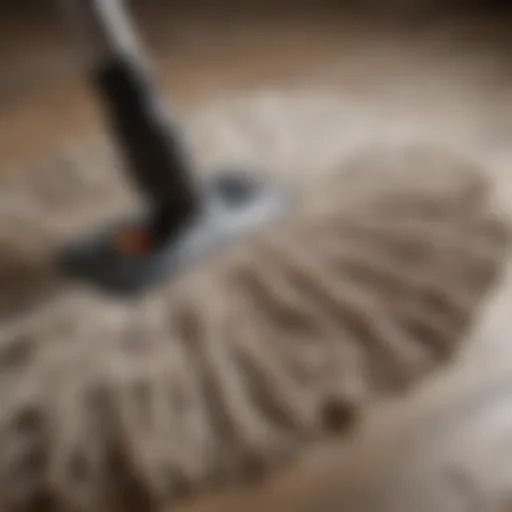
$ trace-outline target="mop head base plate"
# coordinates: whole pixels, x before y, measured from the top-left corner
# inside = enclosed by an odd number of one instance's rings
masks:
[[[122,242],[121,236],[125,233],[129,236],[144,235],[148,230],[149,220],[148,215],[142,215],[117,222],[113,225],[89,235],[60,251],[57,256],[57,265],[66,275],[83,280],[113,295],[134,295],[146,291],[153,286],[175,276],[190,266],[199,263],[211,255],[285,213],[291,203],[284,191],[246,172],[227,170],[219,173],[205,183],[202,196],[204,201],[202,210],[179,230],[174,232],[161,246],[153,250],[142,239]]]

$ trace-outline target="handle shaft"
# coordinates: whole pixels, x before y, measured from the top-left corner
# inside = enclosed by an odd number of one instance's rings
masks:
[[[134,30],[123,8],[121,0],[62,0],[72,30],[79,35],[94,87],[103,105],[113,135],[116,140],[132,179],[140,191],[149,200],[150,206],[162,216],[157,225],[174,229],[199,210],[199,198],[185,150],[185,146],[178,128],[167,115],[165,102],[156,87],[148,63],[144,56]]]

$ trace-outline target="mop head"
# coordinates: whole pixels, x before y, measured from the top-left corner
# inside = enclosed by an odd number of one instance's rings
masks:
[[[478,323],[466,345],[465,353],[432,379],[427,379],[411,393],[389,403],[381,403],[365,416],[356,439],[328,443],[305,454],[300,461],[262,485],[210,494],[176,509],[180,512],[258,512],[262,510],[285,512],[350,511],[365,512],[458,512],[463,511],[508,512],[512,511],[512,417],[510,327],[510,306],[512,298],[512,266],[488,299]]]
[[[447,152],[422,147],[371,149],[304,170],[268,158],[269,175],[293,187],[301,201],[298,210],[244,242],[139,299],[126,302],[115,301],[55,274],[50,257],[58,242],[108,215],[125,212],[134,203],[115,171],[115,158],[104,143],[56,160],[36,172],[18,171],[7,177],[0,190],[0,508],[20,510],[48,506],[66,510],[141,509],[214,485],[233,483],[263,474],[287,461],[311,443],[331,435],[348,435],[367,405],[388,396],[404,393],[423,377],[453,358],[473,323],[480,304],[501,272],[508,241],[506,224],[494,211],[489,187],[480,169]],[[218,157],[230,158],[229,143],[216,149]]]

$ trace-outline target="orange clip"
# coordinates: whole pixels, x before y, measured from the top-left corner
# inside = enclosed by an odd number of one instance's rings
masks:
[[[148,233],[141,229],[134,228],[122,230],[117,237],[116,247],[120,252],[133,255],[142,255],[148,253],[151,249],[151,242]]]

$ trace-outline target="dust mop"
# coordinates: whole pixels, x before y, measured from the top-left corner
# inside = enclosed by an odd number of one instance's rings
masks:
[[[38,176],[17,172],[7,179],[0,191],[0,250],[11,257],[0,260],[3,302],[21,286],[28,294],[0,321],[0,509],[35,510],[44,506],[57,510],[147,510],[215,486],[229,486],[271,473],[320,440],[353,433],[368,404],[407,391],[419,380],[456,356],[484,297],[500,274],[508,243],[506,224],[492,207],[489,185],[478,167],[451,153],[430,148],[384,149],[355,154],[328,171],[312,169],[308,176],[265,169],[255,175],[194,172],[175,126],[169,123],[128,24],[119,2],[76,2],[67,5],[91,50],[91,70],[122,158],[107,149],[56,162]],[[116,170],[126,169],[142,200],[135,200]],[[95,222],[111,218],[114,226],[94,232]],[[33,275],[46,276],[33,294],[30,284]],[[75,243],[75,235],[81,231],[94,233]],[[117,223],[116,218],[132,211],[135,217]],[[276,187],[265,180],[272,174]],[[284,181],[291,186],[281,193]]]

